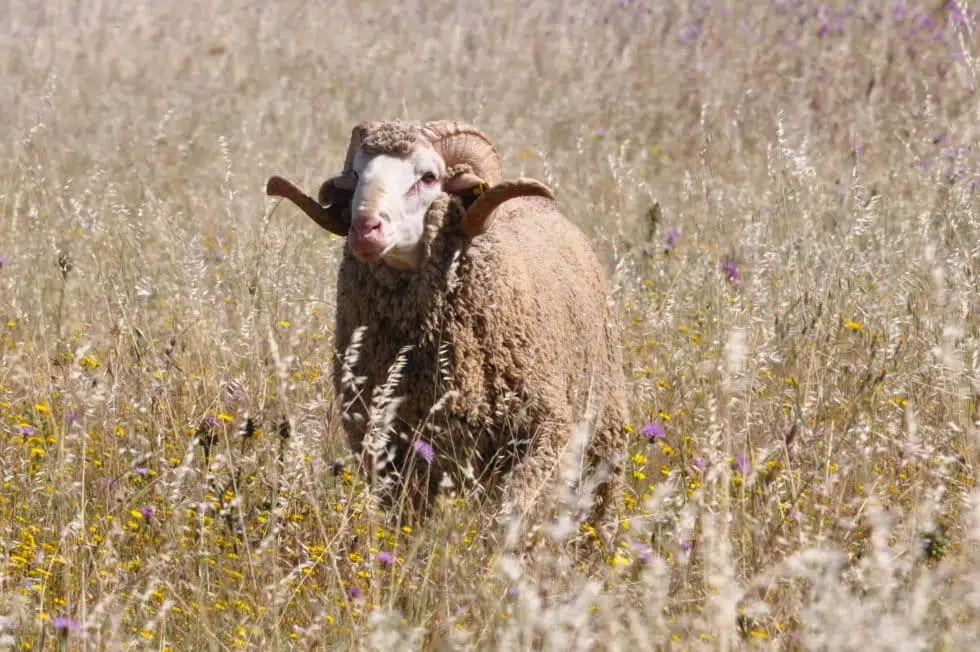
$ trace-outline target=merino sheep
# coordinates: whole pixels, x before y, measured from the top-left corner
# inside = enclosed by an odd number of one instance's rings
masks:
[[[353,129],[342,173],[322,183],[317,202],[280,176],[268,179],[267,194],[288,198],[324,229],[347,238],[337,280],[334,386],[350,448],[364,459],[363,470],[407,490],[408,506],[427,511],[432,497],[448,479],[457,487],[468,479],[487,489],[502,487],[505,508],[527,513],[555,471],[589,403],[595,428],[584,450],[584,470],[595,475],[591,522],[607,522],[625,464],[625,384],[616,328],[608,308],[606,283],[598,260],[583,233],[562,215],[549,187],[532,179],[504,180],[495,146],[473,126],[454,122],[362,122]],[[510,483],[496,482],[510,472]]]

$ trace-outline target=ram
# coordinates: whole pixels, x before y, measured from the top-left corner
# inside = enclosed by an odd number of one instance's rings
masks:
[[[342,172],[322,184],[317,202],[280,176],[268,179],[267,194],[290,199],[323,229],[347,238],[337,278],[334,384],[345,433],[365,472],[398,488],[408,507],[427,513],[440,486],[470,484],[501,501],[507,514],[526,515],[555,476],[576,424],[591,418],[590,435],[582,450],[580,487],[591,486],[589,520],[608,524],[626,458],[625,385],[617,328],[607,300],[607,284],[599,262],[583,233],[562,215],[550,188],[532,179],[504,180],[495,146],[475,127],[452,121],[421,122],[361,122],[353,130]]]

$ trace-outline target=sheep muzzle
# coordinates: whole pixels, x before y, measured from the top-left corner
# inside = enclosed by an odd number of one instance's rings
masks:
[[[372,215],[360,215],[353,220],[348,235],[348,243],[353,253],[363,261],[368,262],[376,260],[385,249],[384,226],[381,219]]]

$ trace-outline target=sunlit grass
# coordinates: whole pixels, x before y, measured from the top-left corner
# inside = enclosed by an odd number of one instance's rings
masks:
[[[980,633],[980,515],[974,486],[980,430],[980,177],[977,8],[951,2],[578,2],[274,3],[196,0],[179,12],[164,3],[9,3],[2,17],[0,194],[0,648],[309,649],[319,647],[387,649],[731,649],[971,649]],[[429,522],[398,527],[375,510],[338,426],[330,382],[334,288],[341,241],[322,232],[298,211],[263,197],[265,178],[280,173],[311,191],[340,167],[353,123],[387,117],[468,120],[494,138],[509,176],[534,176],[552,185],[569,217],[588,232],[606,265],[620,322],[629,385],[631,448],[619,531],[610,546],[588,527],[562,520],[564,492],[556,486],[555,517],[514,533],[462,495],[446,495]]]

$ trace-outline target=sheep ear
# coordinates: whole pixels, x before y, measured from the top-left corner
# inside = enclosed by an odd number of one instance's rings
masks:
[[[444,191],[448,193],[461,196],[472,195],[472,201],[484,190],[489,189],[489,184],[481,177],[470,171],[463,171],[446,179],[443,185]]]
[[[345,209],[349,208],[350,199],[348,198],[346,204],[323,206],[304,193],[296,185],[281,177],[273,176],[268,179],[266,186],[266,194],[270,196],[278,196],[289,200],[293,203],[323,228],[337,235],[346,236],[349,226]],[[321,197],[323,197],[323,188],[321,187]]]
[[[493,223],[496,209],[505,202],[513,198],[538,196],[554,200],[555,196],[552,190],[545,184],[533,179],[525,178],[521,178],[514,180],[504,181],[485,190],[480,191],[474,202],[468,206],[461,222],[461,229],[466,237],[473,238],[486,232]]]
[[[344,177],[335,177],[324,182],[318,192],[319,203],[338,215],[345,233],[349,229],[350,221],[350,206],[352,202],[354,193],[353,187],[348,187],[349,180]]]
[[[464,211],[468,211],[482,193],[489,189],[490,185],[485,179],[474,173],[467,166],[463,169],[449,177],[443,183],[443,191],[460,198]]]

